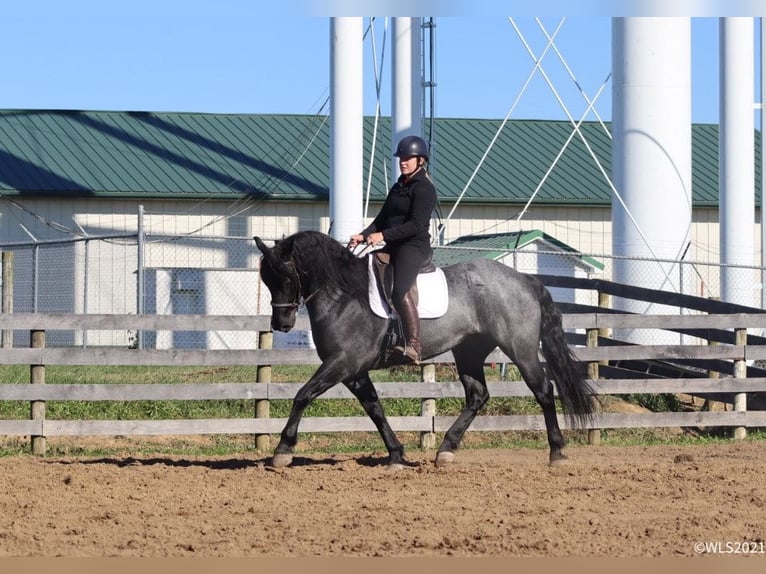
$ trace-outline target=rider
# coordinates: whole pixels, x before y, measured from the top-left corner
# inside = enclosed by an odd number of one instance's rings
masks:
[[[402,320],[405,333],[405,345],[395,347],[397,351],[403,353],[407,360],[414,364],[420,364],[420,320],[416,304],[410,293],[410,289],[415,282],[419,271],[432,255],[429,230],[431,215],[436,203],[436,190],[426,168],[429,157],[426,141],[417,136],[405,136],[398,144],[394,155],[399,158],[400,176],[390,190],[380,211],[373,221],[362,232],[351,236],[349,246],[353,247],[363,242],[371,246],[385,241],[384,252],[389,252],[394,269],[393,304]]]

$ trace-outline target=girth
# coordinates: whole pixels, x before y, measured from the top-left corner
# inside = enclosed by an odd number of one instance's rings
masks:
[[[377,251],[372,254],[378,289],[382,297],[388,304],[390,308],[394,308],[392,300],[393,282],[395,270],[393,265],[390,262],[390,254],[385,252]],[[432,259],[432,254],[429,254],[427,259],[420,268],[419,274],[436,272],[436,267]],[[419,303],[418,294],[417,281],[415,281],[408,292],[416,305]]]

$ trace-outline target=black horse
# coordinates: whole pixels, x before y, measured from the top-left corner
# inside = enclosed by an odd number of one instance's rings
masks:
[[[464,409],[446,433],[435,460],[437,466],[450,464],[466,430],[489,397],[484,374],[484,360],[497,346],[512,359],[543,411],[550,448],[549,460],[551,464],[567,460],[562,450],[565,444],[556,416],[553,388],[548,376],[555,382],[564,411],[574,423],[584,423],[592,414],[591,391],[566,342],[560,315],[547,289],[535,278],[488,259],[476,259],[444,267],[450,298],[448,311],[441,318],[422,320],[422,356],[428,359],[451,349],[466,398]],[[317,352],[322,362],[317,371],[295,396],[291,412],[271,461],[275,467],[291,464],[300,420],[305,408],[317,397],[341,381],[354,394],[376,426],[389,453],[389,466],[397,468],[405,464],[403,447],[390,427],[368,374],[370,370],[389,366],[391,359],[387,349],[388,320],[374,315],[369,306],[367,261],[356,257],[335,239],[319,232],[303,231],[276,242],[273,248],[267,247],[259,237],[253,238],[262,255],[260,274],[272,297],[272,329],[286,333],[294,326],[298,307],[302,302],[306,305]],[[545,370],[537,355],[540,348],[546,362]]]

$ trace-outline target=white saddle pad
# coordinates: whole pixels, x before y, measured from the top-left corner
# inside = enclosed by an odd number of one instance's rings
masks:
[[[438,318],[445,314],[448,308],[448,291],[446,279],[441,268],[437,268],[435,272],[419,274],[417,279],[418,295],[418,311],[421,319]],[[396,318],[396,313],[381,296],[378,288],[374,264],[372,260],[373,255],[367,257],[368,263],[369,282],[368,283],[370,306],[375,315],[384,318]]]

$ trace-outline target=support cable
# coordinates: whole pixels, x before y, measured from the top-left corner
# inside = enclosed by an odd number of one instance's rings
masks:
[[[521,89],[501,123],[483,155],[464,187],[444,222],[442,225],[442,231],[456,210],[458,206],[490,152],[515,109],[537,70],[540,66],[540,62],[550,48],[564,21],[562,17],[553,34],[553,38],[550,39],[544,49],[539,61],[536,61],[535,65],[529,74]]]
[[[384,23],[383,43],[381,51],[379,68],[377,62],[377,48],[374,30],[374,18],[371,18],[370,22],[372,55],[374,75],[376,91],[376,103],[373,132],[365,197],[363,215],[364,219],[368,217],[369,208],[369,204],[375,160],[378,128],[381,111],[381,74],[384,64],[385,49],[388,27],[388,18],[385,18]],[[384,176],[386,188],[388,190],[388,175],[384,167]]]
[[[539,69],[543,78],[553,93],[557,101],[562,108],[569,121],[585,146],[614,195],[618,200],[653,258],[658,260],[658,258],[647,238],[619,192],[614,185],[609,176],[582,132],[570,113],[567,107],[561,99],[552,82],[547,74],[540,64],[544,55],[538,59],[533,52],[513,18],[509,17],[509,21],[513,27],[530,56],[536,64],[534,69]],[[662,285],[669,284],[672,288],[677,289],[667,270],[660,265],[661,270],[665,277],[665,281]],[[682,245],[679,252],[685,249]]]

